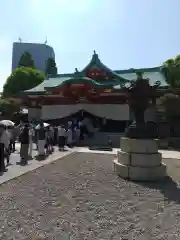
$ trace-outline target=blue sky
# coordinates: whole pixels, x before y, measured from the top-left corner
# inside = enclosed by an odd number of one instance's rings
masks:
[[[12,46],[12,41],[17,41],[20,36],[24,42],[44,42],[47,35],[48,44],[54,47],[56,55],[56,61],[58,66],[59,72],[73,72],[76,66],[79,70],[84,67],[90,59],[94,48],[97,52],[101,60],[112,69],[121,69],[145,67],[151,67],[159,65],[165,60],[172,57],[180,53],[180,1],[178,0],[78,0],[8,0],[4,1],[0,1],[0,14],[1,18],[0,25],[0,72],[1,76],[0,81],[0,91],[4,83],[11,70]]]

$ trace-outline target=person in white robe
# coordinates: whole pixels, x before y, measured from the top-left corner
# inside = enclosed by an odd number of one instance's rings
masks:
[[[64,127],[65,126],[59,126],[58,129],[58,140],[59,150],[62,151],[64,150],[66,135],[66,131]]]
[[[33,146],[33,139],[35,135],[35,132],[32,126],[31,126],[29,130],[29,158],[33,159],[32,158]]]
[[[44,128],[44,124],[42,123],[40,123],[40,128],[39,128],[37,133],[38,145],[38,150],[39,156],[43,156],[45,155],[45,151],[46,137],[47,137],[46,134],[46,129]]]

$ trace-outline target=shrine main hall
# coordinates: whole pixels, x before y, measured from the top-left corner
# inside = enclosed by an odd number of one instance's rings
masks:
[[[51,76],[39,85],[32,89],[23,92],[21,96],[26,106],[28,106],[28,116],[30,120],[56,121],[70,117],[81,112],[87,113],[91,116],[101,119],[106,119],[108,124],[121,126],[121,132],[127,126],[128,122],[132,121],[133,117],[129,108],[126,95],[123,87],[127,84],[129,84],[137,79],[136,73],[139,72],[143,73],[143,78],[149,79],[150,86],[159,83],[159,95],[162,95],[163,89],[167,89],[167,85],[165,77],[161,71],[161,67],[139,69],[117,70],[112,70],[102,63],[97,53],[94,51],[91,59],[84,69],[80,70],[76,69],[74,73],[57,74],[56,76]],[[152,106],[145,112],[145,119],[150,121],[156,119],[156,106]]]

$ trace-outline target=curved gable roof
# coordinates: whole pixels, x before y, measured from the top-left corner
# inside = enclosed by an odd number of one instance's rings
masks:
[[[126,79],[115,72],[113,71],[105,65],[103,64],[99,58],[98,54],[94,51],[94,53],[91,60],[87,66],[82,70],[82,72],[86,72],[89,69],[95,66],[108,72],[115,76],[119,79],[124,82],[128,82],[130,80]]]

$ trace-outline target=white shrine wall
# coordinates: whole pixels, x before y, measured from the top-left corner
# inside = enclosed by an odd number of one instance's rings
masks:
[[[125,121],[130,120],[130,115],[129,106],[126,104],[76,104],[72,105],[46,105],[42,106],[41,113],[41,119],[46,120],[57,119],[66,117],[79,111],[82,110],[86,111],[98,117],[114,120]]]

